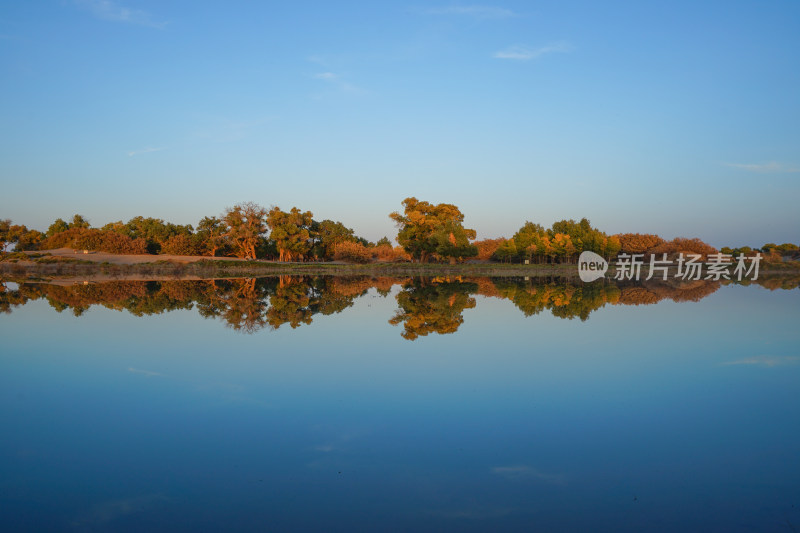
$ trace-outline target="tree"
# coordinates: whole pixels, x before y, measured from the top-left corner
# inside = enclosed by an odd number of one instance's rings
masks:
[[[0,254],[5,252],[5,248],[8,242],[10,242],[10,234],[11,220],[7,219],[2,219],[0,222]]]
[[[324,220],[318,223],[313,221],[310,234],[314,241],[315,255],[329,259],[333,258],[337,245],[347,242],[356,242],[353,230],[344,226],[341,222],[337,222],[330,220]]]
[[[166,242],[170,237],[181,234],[189,236],[193,233],[193,229],[191,225],[178,225],[171,223],[166,223],[161,219],[138,216],[129,220],[124,226],[120,227],[115,223],[103,227],[116,231],[133,239],[141,238],[145,240],[147,244],[147,249],[149,253],[154,254],[160,253],[162,243]]]
[[[376,242],[376,247],[381,246],[392,246],[391,241],[387,238],[389,237],[384,236]]]
[[[344,241],[333,246],[334,253],[333,258],[337,260],[356,263],[367,263],[371,261],[372,255],[369,249],[359,242],[351,241]]]
[[[481,260],[487,260],[491,259],[501,243],[506,240],[502,238],[495,239],[486,239],[474,242],[474,244],[478,250],[477,258]]]
[[[70,225],[65,221],[58,217],[48,228],[45,234],[48,238],[58,233],[61,233],[70,229]]]
[[[88,220],[86,220],[83,216],[79,214],[74,214],[72,221],[69,225],[69,228],[75,228],[86,229],[90,228],[90,224]]]
[[[6,237],[7,241],[16,243],[14,250],[17,251],[25,251],[37,249],[40,242],[44,240],[45,236],[44,234],[36,230],[30,230],[24,225],[10,225],[8,228]]]
[[[398,305],[396,313],[388,322],[393,325],[403,325],[404,330],[401,336],[408,340],[414,340],[421,336],[425,336],[431,333],[446,334],[454,333],[464,321],[462,313],[466,309],[475,308],[476,300],[469,295],[476,292],[478,288],[477,284],[454,281],[428,283],[416,280],[406,284],[396,297]]]
[[[278,249],[280,261],[290,261],[297,259],[302,261],[311,248],[312,244],[309,231],[313,221],[313,215],[310,211],[302,212],[294,206],[289,212],[284,212],[275,206],[267,215],[267,223],[272,230],[270,237],[275,243]]]
[[[533,256],[537,254],[537,245],[542,239],[547,237],[547,233],[541,225],[526,221],[524,225],[518,230],[512,238],[518,255],[524,255],[526,259],[530,260]]]
[[[474,239],[476,235],[474,230],[467,230],[460,224],[452,221],[448,221],[436,230],[431,237],[436,255],[443,258],[449,258],[451,263],[455,263],[457,259],[476,256],[479,253],[477,247],[469,242],[470,239]]]
[[[517,255],[518,252],[515,243],[514,239],[506,239],[501,242],[494,253],[493,257],[498,260],[505,262],[507,262]]]
[[[477,254],[477,249],[469,241],[476,238],[476,231],[462,226],[464,216],[455,205],[442,203],[436,205],[411,197],[403,200],[404,214],[395,211],[389,215],[399,228],[397,241],[415,260],[425,263],[434,253],[443,257],[460,258]]]
[[[171,237],[161,244],[161,253],[166,254],[185,256],[193,256],[202,255],[204,250],[204,244],[201,238],[197,235],[191,235],[179,234]]]
[[[267,213],[266,209],[252,202],[236,204],[233,208],[228,208],[223,216],[223,221],[226,228],[225,236],[229,239],[238,258],[256,259],[256,249],[267,230],[265,219]]]
[[[552,240],[552,244],[553,255],[564,262],[568,262],[570,257],[574,255],[576,251],[576,248],[569,234],[556,233]]]
[[[620,249],[623,253],[634,254],[644,254],[648,253],[652,250],[665,242],[662,238],[657,235],[648,234],[628,233],[626,234],[620,234],[616,235],[620,242]]]
[[[612,257],[619,252],[620,243],[616,237],[610,237],[605,233],[593,227],[588,219],[582,218],[578,223],[571,219],[554,222],[550,230],[545,230],[542,226],[528,221],[515,234],[513,238],[517,251],[517,259],[553,260],[556,256],[563,261],[571,261],[574,255],[584,251],[591,251],[606,257]]]
[[[225,246],[226,242],[226,227],[222,220],[215,217],[205,217],[198,222],[197,235],[200,240],[203,244],[210,257],[214,257],[219,249]]]

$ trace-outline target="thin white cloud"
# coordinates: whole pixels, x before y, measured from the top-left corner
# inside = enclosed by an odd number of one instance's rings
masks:
[[[511,9],[489,6],[474,5],[464,6],[454,5],[445,7],[431,8],[423,10],[424,13],[434,15],[448,15],[465,16],[477,19],[502,19],[517,16]]]
[[[572,46],[568,43],[564,41],[557,41],[559,42],[550,43],[544,46],[534,48],[518,45],[509,47],[503,50],[496,52],[492,57],[500,59],[507,59],[525,61],[536,59],[544,55],[554,53],[565,53],[572,50]]]
[[[130,157],[147,153],[162,151],[166,149],[165,147],[147,147],[137,150],[132,150],[127,152],[127,155]]]
[[[800,168],[788,166],[774,161],[758,164],[756,164],[725,163],[726,166],[751,172],[762,173],[796,173],[800,172]]]
[[[318,73],[313,76],[316,79],[321,80],[337,88],[342,92],[353,94],[362,94],[366,92],[365,90],[345,80],[339,75],[332,72],[321,72],[323,73]]]
[[[328,80],[335,80],[339,78],[336,74],[329,72],[325,72],[323,73],[318,73],[313,76],[317,79]]]
[[[76,5],[85,10],[91,13],[96,17],[100,19],[126,23],[162,29],[166,26],[166,22],[161,22],[156,20],[146,11],[128,8],[110,0],[74,0]]]
[[[726,366],[731,365],[753,365],[770,367],[790,365],[794,365],[800,363],[800,356],[775,356],[761,355],[723,363],[721,364]]]

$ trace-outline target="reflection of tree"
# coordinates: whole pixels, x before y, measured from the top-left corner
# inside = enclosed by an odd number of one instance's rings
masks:
[[[420,336],[425,336],[433,332],[441,334],[454,333],[463,322],[462,313],[464,309],[475,308],[476,300],[469,295],[477,291],[477,284],[458,281],[417,279],[403,286],[403,290],[397,294],[396,298],[400,308],[389,322],[393,325],[403,324],[405,330],[401,335],[408,340],[413,340]]]
[[[264,283],[258,283],[255,278],[231,280],[227,292],[214,291],[213,296],[221,296],[220,316],[232,329],[246,333],[253,333],[264,327],[267,321],[265,317],[267,305],[265,299],[268,288]]]
[[[280,276],[279,284],[275,291],[270,298],[270,306],[267,312],[268,322],[273,329],[277,329],[283,324],[288,323],[293,329],[303,324],[310,324],[314,313],[310,307],[311,302],[310,285],[301,278],[294,279],[290,276]]]
[[[400,280],[391,278],[282,276],[281,277],[213,280],[119,281],[73,285],[21,282],[15,290],[0,281],[0,313],[7,313],[31,300],[45,299],[56,311],[68,311],[78,317],[95,305],[143,316],[163,313],[167,311],[196,309],[202,317],[221,320],[229,327],[242,333],[253,333],[268,326],[275,329],[286,323],[294,328],[311,323],[314,316],[338,313],[352,306],[355,300],[374,288],[385,297]],[[397,297],[398,311],[389,323],[404,326],[403,338],[412,339],[432,333],[453,333],[463,322],[462,311],[476,306],[473,294],[509,300],[528,317],[546,311],[557,317],[587,319],[592,312],[608,304],[633,305],[652,304],[667,298],[676,302],[697,301],[718,290],[721,285],[735,282],[663,280],[647,282],[600,280],[587,284],[566,279],[477,278],[463,280],[459,278],[406,279]],[[755,284],[771,289],[798,289],[800,277],[784,275],[765,276],[742,284]]]
[[[370,277],[340,278],[281,276],[282,277],[211,280],[121,281],[67,285],[21,283],[19,289],[13,291],[0,284],[0,311],[10,312],[13,306],[21,305],[30,300],[44,299],[59,312],[68,310],[78,317],[96,304],[115,310],[125,310],[137,316],[157,314],[172,310],[196,308],[201,317],[221,320],[230,328],[245,333],[253,333],[267,326],[276,329],[287,322],[292,328],[311,323],[313,316],[319,314],[328,315],[340,312],[353,305],[353,301],[372,287],[379,287],[386,293],[396,281],[385,278],[374,279]]]
[[[18,289],[12,290],[7,287],[5,283],[0,282],[0,313],[11,313],[12,308],[26,304],[29,299]]]
[[[670,280],[666,281],[636,282],[632,281],[616,283],[612,280],[602,280],[591,283],[562,279],[521,281],[513,278],[498,278],[494,280],[495,291],[479,292],[488,296],[496,296],[510,299],[527,317],[548,310],[556,317],[571,319],[577,317],[583,320],[588,319],[590,313],[608,304],[635,305],[653,304],[665,299],[670,299],[676,302],[697,301],[720,289],[720,282],[703,280],[691,281]]]
[[[718,281],[695,280],[691,281],[670,280],[666,281],[658,281],[642,284],[638,284],[631,282],[620,283],[620,303],[626,305],[644,305],[656,303],[664,299],[669,299],[676,302],[698,301],[718,290],[721,285]]]
[[[527,317],[538,314],[545,310],[549,310],[554,316],[570,319],[577,317],[585,321],[591,312],[603,306],[607,303],[616,303],[619,297],[619,290],[615,285],[598,283],[586,284],[576,284],[561,280],[529,282],[522,282],[514,279],[495,279],[495,284],[500,296],[511,300]]]

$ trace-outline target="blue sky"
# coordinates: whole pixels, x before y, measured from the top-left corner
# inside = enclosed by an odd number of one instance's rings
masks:
[[[370,240],[397,233],[388,216],[406,196],[458,205],[480,238],[512,235],[527,219],[548,226],[557,219],[586,217],[606,232],[654,232],[666,237],[697,236],[717,246],[800,241],[800,2],[601,2],[587,1],[474,3],[424,2],[165,2],[130,0],[43,0],[0,4],[0,216],[43,230],[56,218],[82,212],[95,226],[144,214],[191,225],[242,200],[314,211],[315,218],[340,220]]]

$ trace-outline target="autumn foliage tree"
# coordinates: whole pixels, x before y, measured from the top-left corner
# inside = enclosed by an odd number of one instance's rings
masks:
[[[291,261],[297,259],[302,261],[311,249],[310,230],[313,220],[313,215],[310,211],[302,212],[294,206],[289,212],[283,212],[279,207],[275,207],[267,214],[267,222],[272,231],[270,236],[277,246],[280,261]]]
[[[628,233],[616,235],[620,242],[620,252],[630,254],[646,254],[657,247],[662,245],[666,241],[657,235],[649,234]]]
[[[74,227],[64,231],[60,231],[44,239],[39,245],[41,249],[71,248],[76,249],[98,251],[119,254],[148,254],[146,241],[142,238],[133,239],[125,235],[112,231],[93,228],[86,228]]]
[[[343,223],[325,219],[320,222],[313,221],[311,228],[310,234],[314,242],[313,248],[316,256],[331,260],[334,256],[336,248],[341,244],[347,242],[355,243],[357,239],[354,235],[354,230],[347,228]]]
[[[227,229],[223,221],[215,217],[209,217],[207,216],[199,221],[196,234],[203,244],[203,253],[207,253],[209,256],[214,257],[217,251],[225,247],[228,242],[226,235]]]
[[[349,241],[345,241],[333,245],[334,257],[335,260],[357,263],[366,263],[370,262],[372,258],[372,254],[369,249],[359,242]]]
[[[476,247],[478,251],[476,258],[480,260],[489,260],[495,252],[500,244],[505,240],[501,238],[494,239],[484,239],[473,243]]]
[[[205,248],[203,241],[197,234],[179,234],[171,237],[161,244],[161,253],[175,255],[190,256],[203,255]]]
[[[610,236],[592,226],[588,219],[584,218],[577,222],[571,219],[555,222],[550,229],[544,229],[541,225],[530,222],[526,222],[515,234],[511,240],[500,245],[494,255],[495,259],[508,261],[515,260],[524,260],[540,262],[572,262],[582,251],[591,251],[610,259],[619,252],[620,244],[616,236]]]
[[[397,241],[415,260],[425,263],[434,255],[454,260],[477,255],[477,248],[469,242],[477,237],[475,230],[463,228],[464,217],[456,205],[440,203],[436,205],[410,197],[403,200],[404,213],[394,212],[390,214],[390,218],[395,221],[399,229]]]
[[[11,225],[11,220],[7,219],[2,219],[4,220],[0,220],[0,253],[4,253],[6,246],[10,239],[9,233]]]
[[[267,229],[265,219],[267,213],[266,209],[252,202],[236,204],[233,208],[228,208],[222,217],[226,230],[224,234],[233,247],[237,257],[248,259],[256,259],[256,250]]]
[[[697,238],[688,239],[679,237],[671,241],[667,241],[647,251],[660,257],[665,252],[670,258],[679,254],[689,254],[700,255],[704,261],[709,255],[717,253],[717,249],[711,246]]]

